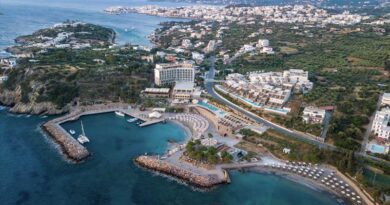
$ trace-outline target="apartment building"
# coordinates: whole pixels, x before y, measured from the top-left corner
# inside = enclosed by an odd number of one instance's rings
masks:
[[[390,108],[385,108],[381,110],[376,112],[374,120],[372,129],[375,134],[381,139],[388,140],[390,136]]]

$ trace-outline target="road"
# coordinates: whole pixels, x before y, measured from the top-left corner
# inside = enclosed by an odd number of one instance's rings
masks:
[[[282,134],[308,143],[319,147],[320,148],[327,148],[333,150],[340,149],[333,145],[318,141],[313,139],[309,136],[302,133],[298,133],[264,119],[253,113],[227,100],[215,92],[214,88],[214,82],[213,80],[215,76],[215,57],[210,57],[210,61],[211,63],[210,68],[208,72],[205,76],[206,77],[205,81],[205,87],[209,95],[213,98],[220,103],[225,105],[232,109],[240,112],[246,116],[250,118],[256,122],[262,124],[269,127]],[[390,162],[376,157],[371,156],[361,152],[355,152],[355,156],[365,157],[367,159],[373,160],[379,162],[384,163],[388,166],[390,166]]]

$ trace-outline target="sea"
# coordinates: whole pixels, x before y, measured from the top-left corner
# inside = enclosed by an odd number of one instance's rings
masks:
[[[142,154],[163,154],[171,142],[182,142],[186,137],[185,131],[173,123],[157,124],[142,128],[138,127],[136,123],[130,123],[112,113],[81,117],[78,121],[62,124],[65,130],[74,129],[79,135],[82,121],[87,135],[91,141],[86,146],[92,154],[83,164],[70,164],[59,154],[58,149],[42,132],[40,125],[53,117],[29,115],[17,115],[9,113],[7,108],[1,107],[0,112],[0,204],[62,205],[77,204],[95,205],[102,204],[178,205],[297,205],[334,205],[339,204],[332,195],[276,175],[234,171],[230,172],[232,183],[219,186],[209,191],[200,191],[169,178],[143,170],[132,163],[133,158]],[[167,6],[177,6],[186,4],[156,2],[113,0],[68,0],[63,2],[44,0],[0,0],[0,7],[0,41],[0,47],[4,48],[13,44],[13,39],[20,35],[28,34],[40,28],[44,28],[68,19],[89,22],[113,28],[118,34],[118,43],[129,43],[144,45],[150,45],[146,37],[164,21],[173,19],[135,14],[117,15],[108,15],[102,12],[105,7],[114,5],[139,6],[149,4]]]

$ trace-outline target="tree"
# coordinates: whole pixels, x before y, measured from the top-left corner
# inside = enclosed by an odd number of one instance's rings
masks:
[[[384,65],[385,70],[386,70],[390,71],[390,59],[386,59]]]

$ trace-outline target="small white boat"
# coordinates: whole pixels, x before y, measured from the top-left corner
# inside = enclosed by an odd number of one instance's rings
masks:
[[[87,142],[90,142],[88,138],[86,137],[82,121],[81,122],[82,135],[81,133],[77,139],[81,144],[83,144]]]
[[[118,116],[123,117],[126,115],[124,113],[119,111],[115,111],[115,114]]]
[[[76,133],[75,130],[71,129],[70,131],[69,129],[70,134],[74,135]]]
[[[139,119],[135,118],[131,118],[126,121],[130,123],[137,121]]]

